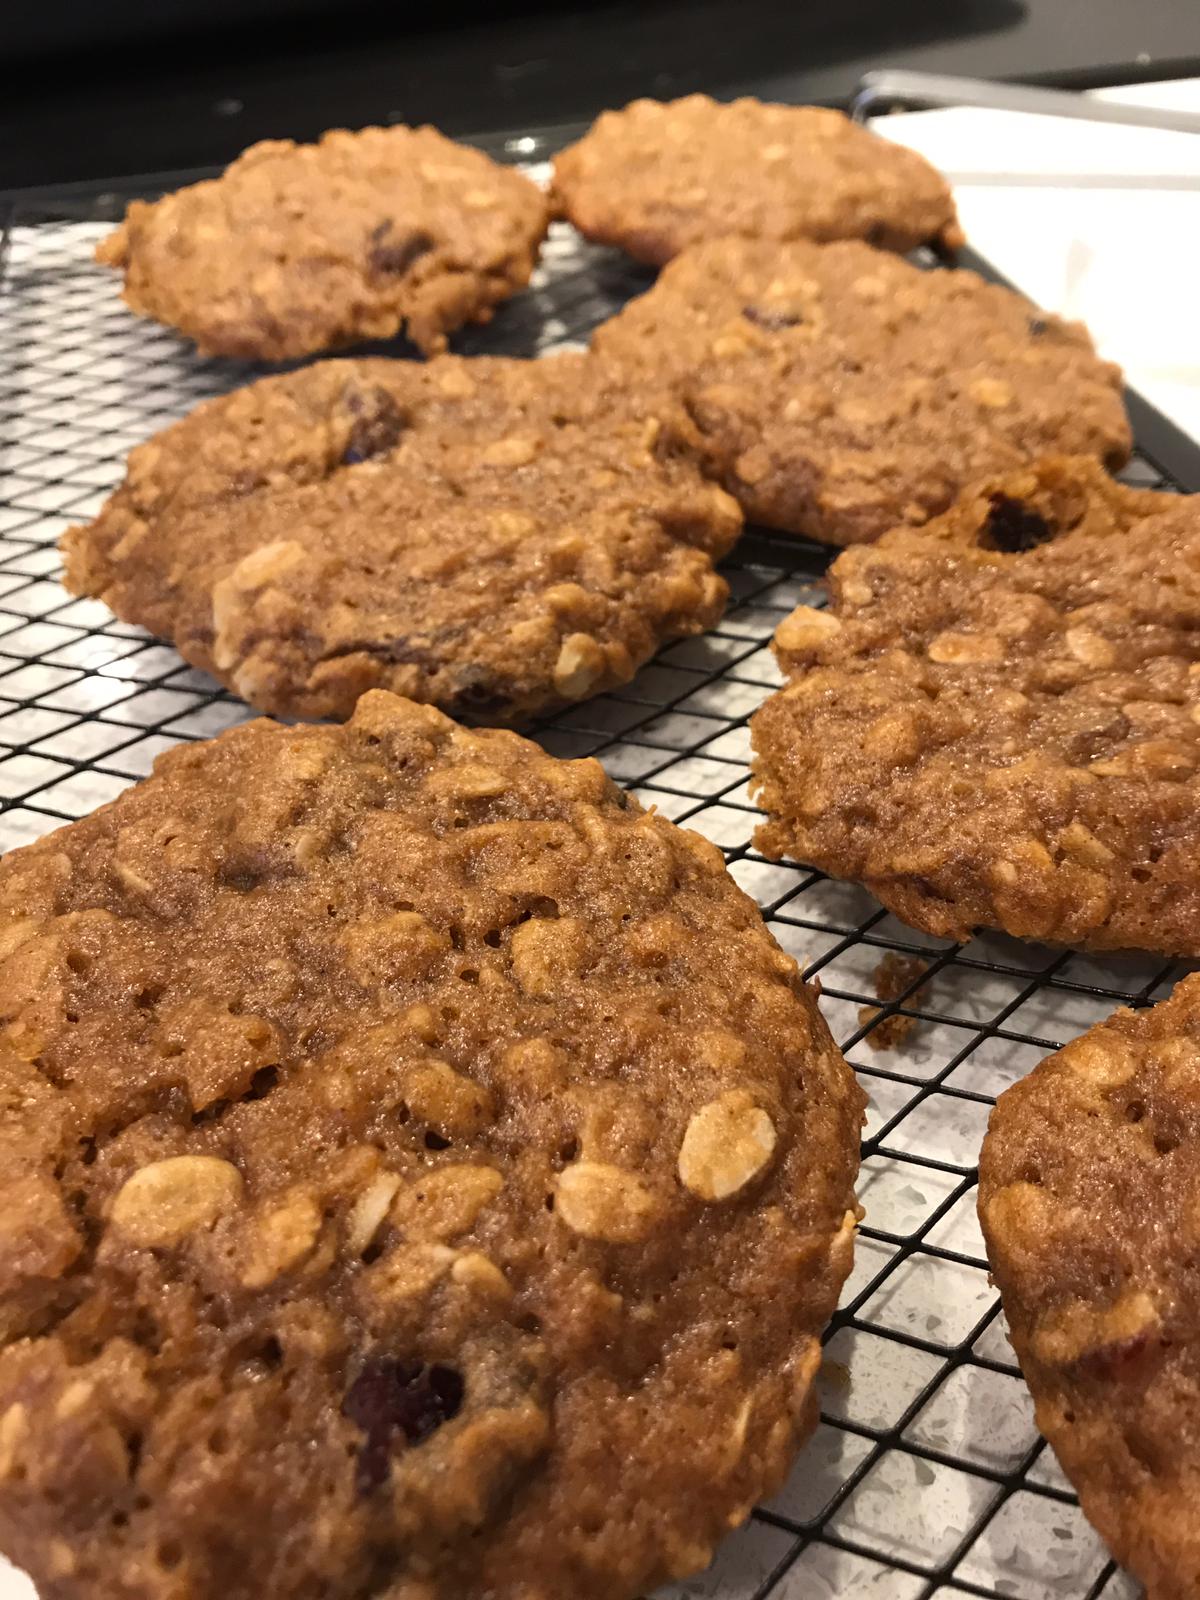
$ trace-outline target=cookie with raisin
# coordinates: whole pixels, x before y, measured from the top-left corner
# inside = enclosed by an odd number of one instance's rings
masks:
[[[559,762],[508,731],[468,731],[431,708],[375,691],[345,725],[247,724],[212,742],[178,747],[114,803],[0,861],[0,1548],[56,1600],[201,1595],[292,1600],[383,1592],[409,1600],[628,1599],[705,1564],[718,1540],[778,1483],[815,1418],[819,1340],[851,1261],[862,1096],[800,976],[709,843],[640,808],[591,761]]]
[[[965,270],[926,270],[860,242],[776,242],[734,238],[696,245],[672,261],[652,288],[596,330],[592,346],[646,382],[672,384],[700,432],[707,469],[739,500],[749,520],[835,545],[869,542],[899,524],[920,525],[947,508],[964,488],[984,476],[1015,470],[1048,453],[1089,455],[1116,469],[1132,447],[1118,369],[1098,356],[1084,327],[1038,312],[1018,294]]]
[[[194,341],[202,354],[276,362],[403,331],[426,354],[445,348],[447,334],[467,322],[488,322],[496,306],[528,283],[550,218],[545,196],[527,177],[427,127],[392,126],[327,132],[315,145],[275,139],[250,146],[219,178],[192,184],[153,202],[133,201],[122,224],[97,247],[97,260],[124,273],[124,299],[134,310],[176,329]]]
[[[623,373],[580,354],[527,361],[503,358],[331,361],[263,380],[208,403],[131,454],[125,481],[90,525],[65,534],[66,583],[74,592],[101,597],[122,619],[145,625],[260,710],[303,717],[347,717],[363,691],[379,686],[487,723],[518,720],[627,682],[662,642],[703,631],[719,619],[729,591],[714,565],[741,533],[736,502],[700,474],[692,422],[671,395],[630,390]]]
[[[832,604],[825,611],[801,607],[779,626],[773,643],[788,682],[752,718],[757,799],[768,816],[755,837],[765,854],[794,857],[865,885],[903,921],[940,937],[965,940],[977,926],[1076,948],[1200,956],[1200,498],[1124,487],[1087,459],[1048,459],[1025,472],[985,482],[924,528],[895,530],[876,544],[844,552],[830,570]]]

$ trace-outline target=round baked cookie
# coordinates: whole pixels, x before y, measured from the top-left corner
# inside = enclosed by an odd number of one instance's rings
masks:
[[[349,716],[360,692],[381,686],[483,721],[507,721],[627,682],[661,642],[710,628],[722,613],[728,589],[713,567],[741,532],[739,508],[694,465],[695,430],[671,397],[629,393],[624,378],[583,355],[537,360],[331,361],[265,380],[205,404],[131,455],[126,479],[92,524],[65,535],[66,583],[76,593],[102,597],[124,620],[144,624],[259,709],[304,717]]]
[[[769,818],[755,836],[765,854],[786,854],[865,885],[904,921],[939,936],[965,940],[977,925],[1074,947],[1200,954],[1200,499],[1122,487],[1087,460],[1050,459],[1020,474],[982,484],[924,530],[897,530],[874,546],[848,551],[830,569],[833,604],[827,612],[801,607],[776,630],[775,649],[788,681],[752,719],[757,797]]]
[[[509,732],[468,732],[431,708],[372,692],[345,726],[246,725],[211,743],[176,748],[117,802],[0,862],[0,1329],[0,1545],[54,1600],[387,1596],[400,1600],[622,1600],[707,1563],[715,1542],[777,1484],[814,1419],[819,1338],[851,1261],[861,1095],[801,979],[711,844],[638,807],[592,761],[558,762]]]
[[[832,240],[858,238],[901,252],[930,241],[951,250],[963,243],[949,184],[923,157],[859,127],[837,110],[764,103],[750,97],[723,104],[697,93],[666,104],[646,98],[601,115],[585,136],[554,158],[554,198],[567,217],[590,239],[621,247],[641,262],[660,266],[691,244],[719,237]]]
[[[96,248],[98,262],[124,271],[124,299],[135,311],[169,325],[195,341],[201,354],[278,361],[365,339],[390,337],[402,330],[426,353],[444,349],[447,333],[467,322],[487,322],[495,306],[528,283],[550,215],[544,194],[523,175],[426,127],[398,126],[327,132],[316,145],[270,140],[249,147],[219,178],[190,185],[153,203],[133,201],[122,224]]]
[[[1144,1584],[1148,1600],[1195,1600],[1200,1583],[1200,1338],[1200,975],[1183,979],[1169,999],[1145,1012],[1120,1011],[1047,1060],[1001,1097],[991,1118],[980,1167],[979,1215],[1016,1350],[1036,1405],[1037,1421],[1078,1493],[1083,1510],[1119,1560]]]
[[[702,435],[709,469],[736,495],[750,520],[838,545],[869,541],[900,523],[919,524],[948,506],[961,489],[983,475],[1014,469],[1048,451],[1094,455],[1115,468],[1128,457],[1131,442],[1117,367],[1098,358],[1084,327],[1037,312],[1022,297],[966,271],[926,271],[861,243],[811,244],[728,239],[691,248],[668,266],[653,288],[596,331],[593,348],[650,379],[675,385]]]

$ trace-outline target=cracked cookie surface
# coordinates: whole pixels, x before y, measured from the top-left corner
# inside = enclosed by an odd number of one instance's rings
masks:
[[[91,525],[66,534],[66,584],[78,593],[100,596],[122,618],[147,626],[260,710],[305,717],[348,716],[362,691],[380,686],[481,721],[512,721],[627,682],[661,643],[712,627],[729,593],[713,566],[742,530],[738,507],[694,465],[695,431],[683,410],[667,395],[629,394],[622,375],[584,355],[527,361],[503,358],[331,361],[264,380],[204,405],[131,454],[126,479]]]
[[[764,103],[750,97],[723,104],[698,93],[673,102],[639,99],[619,111],[605,111],[583,138],[554,158],[554,195],[569,219],[590,239],[618,246],[648,265],[662,265],[690,244],[717,237],[831,240],[857,238],[900,252],[933,241],[953,250],[963,242],[948,182],[923,157],[861,128],[838,110]]]
[[[775,649],[788,681],[752,718],[757,800],[769,817],[755,837],[766,854],[790,856],[865,885],[905,922],[939,936],[965,940],[977,926],[1083,949],[1139,949],[1173,955],[1200,955],[1200,499],[1124,487],[1088,460],[1051,459],[1026,472],[985,483],[924,529],[895,531],[873,546],[845,552],[829,571],[833,602],[826,612],[801,607],[776,630]]]
[[[99,262],[125,271],[123,296],[133,310],[167,324],[194,340],[202,354],[279,361],[366,339],[387,338],[403,330],[426,354],[445,348],[446,334],[465,323],[487,321],[496,305],[527,285],[548,225],[548,205],[541,191],[521,174],[427,127],[398,126],[326,133],[316,145],[270,140],[251,146],[219,178],[190,185],[151,203],[133,201],[121,226],[96,248]]]
[[[1148,1600],[1192,1600],[1200,1588],[1200,1532],[1194,1511],[1200,1491],[1200,1261],[1200,976],[1184,977],[1170,998],[1147,1011],[1122,1010],[1047,1060],[1000,1098],[991,1119],[980,1166],[980,1218],[1013,1341],[1036,1405],[1037,1421],[1079,1494],[1082,1507],[1121,1563],[1144,1584]]]
[[[0,862],[0,1545],[53,1600],[388,1596],[395,1600],[623,1600],[704,1564],[717,1540],[777,1484],[814,1418],[818,1340],[850,1263],[862,1097],[800,977],[710,843],[642,810],[590,761],[558,762],[509,732],[468,732],[432,709],[378,691],[363,698],[350,724],[283,728],[262,721],[172,752],[114,803]]]
[[[594,349],[678,391],[701,434],[708,468],[738,499],[750,520],[838,545],[871,541],[898,524],[919,524],[946,509],[961,489],[983,476],[1017,468],[1047,452],[1092,455],[1115,467],[1128,457],[1131,440],[1116,367],[1097,357],[1085,328],[1037,311],[1020,296],[964,270],[927,271],[862,243],[785,243],[729,239],[693,247],[667,266],[655,286],[595,331]]]

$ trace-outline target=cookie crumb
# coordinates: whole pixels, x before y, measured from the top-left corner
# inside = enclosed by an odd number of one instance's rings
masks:
[[[887,951],[877,966],[873,976],[873,986],[877,997],[882,1003],[898,1000],[927,969],[926,963],[917,957],[903,955],[895,951]],[[882,1051],[895,1049],[908,1040],[922,1019],[894,1011],[885,1017],[865,1035],[865,1041],[872,1050]],[[858,1011],[859,1025],[865,1027],[882,1014],[882,1007],[863,1006]],[[930,987],[929,983],[921,985],[905,998],[905,1004],[917,1008],[928,995]]]

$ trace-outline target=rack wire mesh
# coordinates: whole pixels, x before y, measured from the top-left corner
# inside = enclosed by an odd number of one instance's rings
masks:
[[[1122,1600],[1136,1588],[1111,1564],[1038,1432],[988,1277],[973,1204],[977,1153],[993,1098],[1047,1053],[1123,1004],[1148,1004],[1168,992],[1178,968],[1149,957],[1094,959],[984,934],[961,948],[907,929],[859,888],[758,856],[749,844],[756,816],[747,792],[748,716],[779,681],[768,643],[776,625],[796,603],[823,604],[819,580],[829,552],[803,541],[751,531],[724,567],[734,598],[714,633],[668,647],[628,686],[538,723],[533,733],[555,755],[593,755],[647,803],[723,847],[733,876],[759,902],[777,938],[821,983],[823,1012],[870,1095],[860,1194],[866,1210],[854,1271],[829,1334],[821,1376],[822,1422],[784,1489],[723,1545],[712,1569],[669,1592],[709,1600],[923,1600],[942,1593],[1038,1600]],[[90,252],[120,196],[75,193],[9,205],[0,268],[0,850],[23,844],[113,798],[174,743],[215,735],[254,714],[164,645],[60,587],[56,539],[69,524],[91,517],[120,477],[128,449],[205,398],[257,376],[250,365],[199,359],[173,335],[129,314]],[[526,355],[577,342],[649,281],[646,274],[556,224],[531,290],[458,348]],[[1126,476],[1142,485],[1198,489],[1170,477],[1144,440]],[[0,1600],[26,1596],[26,1581],[0,1564]],[[529,161],[545,151],[532,136],[508,141],[509,157]]]

